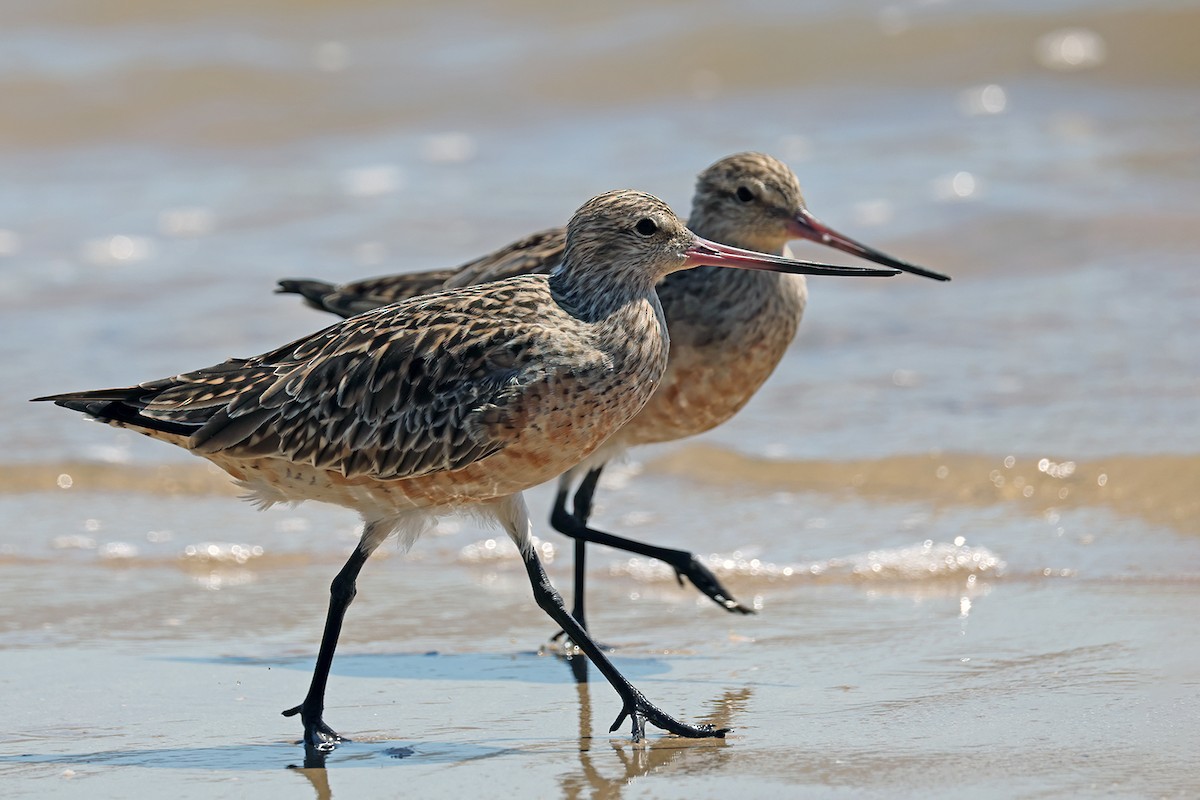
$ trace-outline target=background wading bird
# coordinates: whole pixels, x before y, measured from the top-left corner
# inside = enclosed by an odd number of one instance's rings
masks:
[[[594,493],[605,462],[630,446],[668,442],[708,431],[733,417],[769,378],[794,338],[807,301],[803,276],[715,269],[699,269],[671,274],[657,287],[671,336],[669,367],[660,387],[640,413],[606,443],[599,453],[561,476],[551,520],[554,529],[575,539],[574,618],[585,628],[585,543],[596,542],[663,561],[674,568],[681,586],[685,577],[706,595],[731,612],[753,613],[736,599],[692,552],[644,544],[589,527]],[[795,174],[781,161],[762,153],[740,153],[720,160],[699,174],[688,226],[701,237],[764,253],[783,254],[788,240],[809,239],[893,268],[945,282],[949,277],[896,259],[833,230],[808,212]],[[316,280],[280,280],[279,292],[300,294],[313,306],[345,317],[416,295],[531,273],[549,273],[564,257],[566,230],[558,228],[539,232],[457,268],[379,277],[338,285]],[[572,512],[567,511],[567,500],[577,480]]]
[[[323,721],[325,688],[346,609],[355,596],[357,575],[371,554],[393,533],[409,548],[432,516],[470,505],[499,522],[518,546],[538,603],[594,663],[623,699],[613,731],[629,716],[635,741],[643,737],[645,721],[683,737],[723,737],[725,730],[687,725],[655,707],[621,674],[566,611],[530,544],[531,527],[521,491],[565,472],[596,449],[645,405],[668,365],[667,331],[654,285],[669,272],[705,265],[836,275],[891,275],[896,271],[832,267],[742,251],[699,239],[659,200],[643,193],[619,190],[592,199],[577,212],[568,226],[563,264],[550,275],[528,275],[418,298],[359,315],[272,351],[127,388],[77,392],[38,398],[185,448],[225,469],[261,506],[314,499],[354,508],[365,520],[361,540],[331,585],[330,605],[309,691],[301,704],[283,713],[302,717],[307,746],[329,750],[341,737]]]

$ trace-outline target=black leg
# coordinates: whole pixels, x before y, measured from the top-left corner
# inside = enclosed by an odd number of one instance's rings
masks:
[[[590,528],[587,524],[592,512],[594,495],[603,465],[588,472],[575,494],[573,515],[566,512],[567,486],[560,487],[552,517],[552,525],[558,531],[574,539],[576,556],[575,575],[575,618],[586,628],[583,618],[583,562],[586,543],[591,542],[662,560],[673,568],[681,587],[685,576],[700,591],[726,610],[735,613],[750,614],[755,613],[753,609],[738,602],[709,569],[691,552],[664,548],[638,542]]]
[[[586,548],[587,543],[584,539],[574,538],[574,567],[573,604],[572,615],[586,631],[588,627],[585,615]]]
[[[567,500],[571,485],[565,480],[560,484],[551,516],[551,525],[559,532],[574,538],[574,584],[572,615],[586,631],[587,627],[585,615],[586,541],[573,537],[572,532],[580,526],[579,518],[582,499],[586,508],[584,523],[591,512],[591,500],[603,466],[588,472],[575,494],[573,514],[567,510]],[[561,631],[551,638],[556,641],[563,636],[565,632]]]
[[[356,579],[369,554],[359,545],[354,551],[333,581],[330,588],[330,600],[326,622],[309,690],[302,704],[283,712],[284,716],[300,715],[304,726],[304,741],[307,748],[313,748],[319,751],[329,751],[344,738],[323,722],[323,716],[326,687],[345,612],[356,595]]]
[[[603,469],[602,465],[589,471],[575,493],[573,503],[573,514],[567,511],[566,502],[569,491],[569,483],[560,484],[551,518],[551,525],[561,533],[570,536],[581,524],[585,525],[592,512],[592,502],[597,484]],[[586,566],[586,540],[572,536],[574,540],[574,574],[572,615],[584,630],[588,629],[585,614]],[[557,641],[565,636],[565,631],[560,630],[550,640]],[[577,683],[582,679],[576,672]],[[582,680],[587,680],[585,671]]]
[[[605,465],[601,465],[588,472],[575,494],[573,502],[573,515],[576,520],[586,525],[592,513],[594,496],[600,478]]]
[[[586,543],[591,542],[661,560],[673,568],[681,587],[685,577],[703,594],[731,613],[750,614],[756,613],[753,608],[736,601],[715,575],[693,553],[645,544],[587,527],[587,522],[592,512],[594,492],[604,465],[588,472],[575,494],[573,515],[565,507],[570,486],[561,484],[550,521],[555,530],[575,540],[575,610],[572,615],[587,629],[583,614],[584,563]],[[564,634],[560,632],[552,638],[556,640]]]
[[[576,684],[585,685],[588,683],[588,659],[579,653],[573,653],[560,659],[566,662],[571,672]]]
[[[600,671],[622,698],[624,707],[609,731],[614,731],[629,717],[632,721],[633,741],[640,741],[644,736],[644,727],[647,722],[676,735],[691,738],[724,738],[729,729],[718,729],[711,725],[695,726],[680,722],[656,707],[618,671],[602,650],[566,610],[561,598],[550,582],[534,550],[530,548],[522,550],[522,557],[528,573],[536,602],[566,633]]]
[[[588,627],[585,618],[586,556],[586,540],[575,538],[575,563],[574,567],[573,606],[572,615],[585,631]],[[577,526],[586,524],[591,515],[594,494],[603,469],[602,465],[589,471],[579,486],[573,500],[573,517]]]
[[[720,606],[733,613],[754,614],[754,609],[735,600],[715,575],[691,552],[660,547],[631,540],[593,529],[581,524],[567,534],[576,540],[601,544],[663,561],[675,570],[678,582],[682,587],[685,576],[700,591]]]
[[[552,527],[557,531],[564,534],[573,529],[575,525],[574,517],[567,508],[567,501],[570,494],[569,473],[561,479],[551,514],[550,522]]]

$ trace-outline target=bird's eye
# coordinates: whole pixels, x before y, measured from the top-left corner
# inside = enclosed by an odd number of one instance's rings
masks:
[[[658,225],[652,220],[648,218],[643,218],[636,223],[635,230],[641,235],[647,237],[654,235],[658,230]]]
[[[739,186],[736,191],[736,197],[741,201],[747,203],[753,201],[755,197],[751,190],[744,186]]]

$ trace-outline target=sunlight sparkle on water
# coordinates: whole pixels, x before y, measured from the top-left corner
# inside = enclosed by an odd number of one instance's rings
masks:
[[[257,545],[251,546],[234,543],[206,542],[186,547],[182,556],[184,560],[199,563],[212,563],[243,564],[252,559],[263,555],[264,549]]]
[[[114,235],[109,237],[88,240],[82,247],[81,257],[85,262],[96,265],[109,265],[142,261],[152,256],[154,252],[154,243],[147,237],[123,235]]]
[[[1093,31],[1081,28],[1056,30],[1043,36],[1038,40],[1036,50],[1039,62],[1048,68],[1062,70],[1077,70],[1095,67],[1106,61],[1107,51],[1106,44],[1101,36]]]
[[[522,564],[516,546],[511,539],[505,538],[489,538],[464,546],[459,552],[459,561],[472,564],[494,563],[509,563],[515,568],[520,568]],[[545,563],[554,563],[555,547],[552,542],[542,541],[535,537],[531,537],[532,544],[540,559]]]
[[[975,116],[1001,114],[1006,110],[1008,103],[1007,95],[1003,87],[997,84],[988,84],[988,85],[973,87],[962,92],[959,97],[959,108],[965,115]]]
[[[127,560],[135,558],[139,552],[137,547],[129,543],[116,541],[107,543],[101,548],[99,553],[101,558],[112,561],[119,560]]]
[[[972,173],[965,171],[959,171],[952,174],[940,177],[933,183],[934,195],[938,200],[947,201],[963,200],[975,197],[979,190],[979,184],[976,178]]]
[[[1041,458],[1038,463],[1038,470],[1053,478],[1065,479],[1073,475],[1076,469],[1076,464],[1072,461],[1068,461],[1060,463],[1055,462],[1047,458]]]
[[[96,548],[97,544],[94,538],[83,535],[76,534],[74,535],[64,535],[55,537],[51,542],[52,548],[59,550],[70,549],[91,550]]]

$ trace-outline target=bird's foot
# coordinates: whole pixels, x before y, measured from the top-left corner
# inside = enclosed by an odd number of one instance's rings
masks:
[[[680,586],[684,586],[684,578],[689,579],[698,590],[731,613],[750,614],[756,613],[754,609],[735,600],[710,569],[705,566],[696,556],[685,552],[681,558],[669,564],[676,570],[676,577]]]
[[[628,717],[632,720],[632,740],[637,743],[645,738],[645,724],[649,723],[678,736],[689,738],[724,738],[730,729],[726,728],[716,728],[712,725],[694,726],[678,721],[653,705],[635,688],[631,697],[626,700],[622,711],[610,728],[610,732],[615,732]]]
[[[306,709],[304,704],[295,707],[282,712],[283,716],[288,717],[299,715],[304,726],[304,737],[303,741],[307,748],[311,748],[319,752],[330,752],[341,742],[350,741],[347,737],[343,737],[327,725],[322,718],[322,711],[318,710],[312,711]]]

